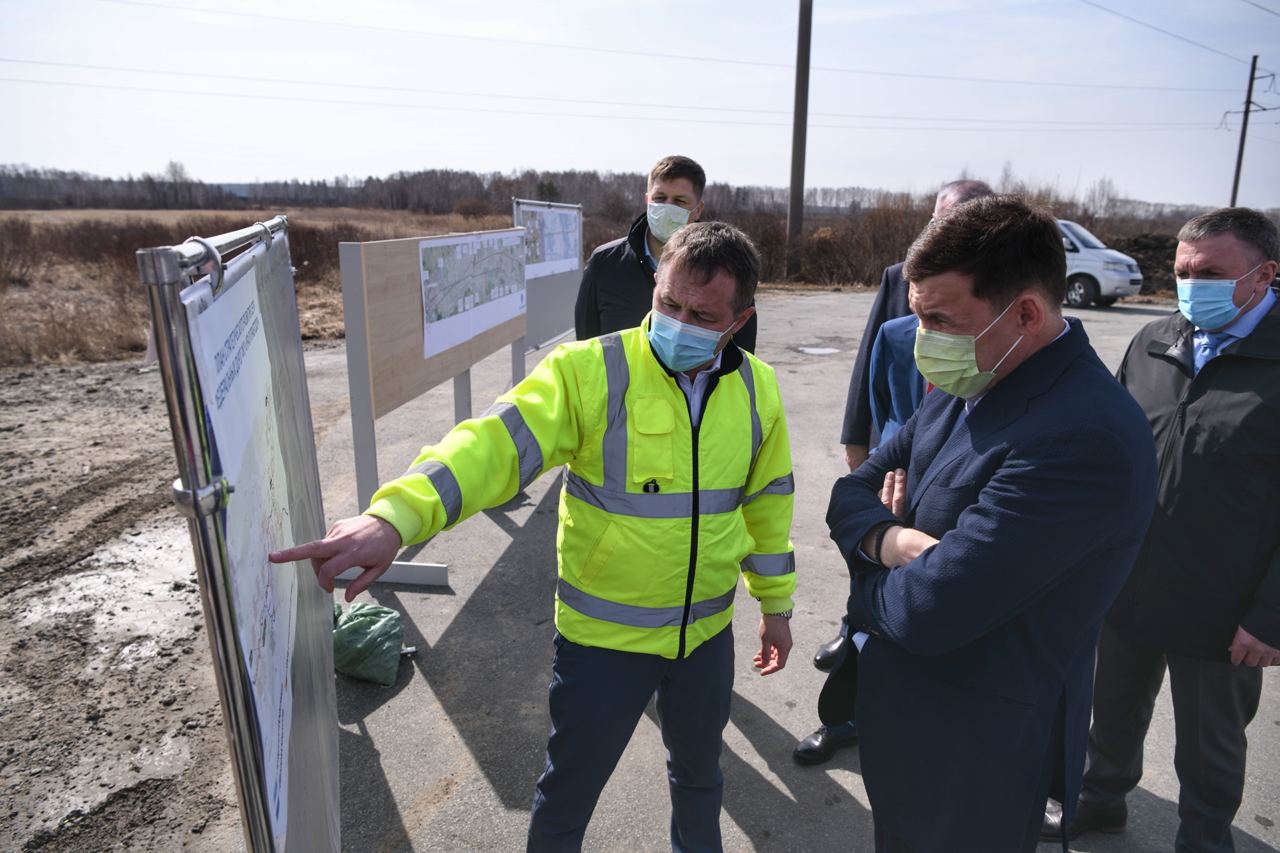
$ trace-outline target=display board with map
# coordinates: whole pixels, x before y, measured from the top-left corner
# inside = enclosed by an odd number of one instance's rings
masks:
[[[524,313],[525,307],[524,250],[520,231],[485,232],[424,239],[419,245],[424,321],[424,358],[438,355]]]
[[[525,264],[525,278],[528,283],[527,304],[527,344],[534,349],[558,341],[573,329],[575,305],[581,281],[582,259],[582,206],[525,199],[513,199],[513,223],[524,228]]]
[[[525,228],[525,279],[534,279],[580,269],[581,264],[582,215],[578,206],[553,206],[549,204],[517,200],[515,209],[516,224]]]
[[[378,485],[375,421],[445,381],[455,381],[455,411],[461,419],[469,416],[471,401],[467,378],[471,366],[504,347],[512,347],[512,383],[523,378],[527,311],[523,229],[509,228],[491,231],[339,244],[349,387],[359,510],[363,510]]]
[[[332,601],[313,581],[310,567],[270,565],[267,552],[324,535],[324,518],[287,238],[283,232],[228,261],[217,293],[206,276],[180,292],[200,394],[204,453],[213,472],[227,483],[227,496],[213,514],[201,522],[202,536],[210,536],[218,583],[230,605],[236,641],[234,667],[242,671],[250,695],[252,756],[240,758],[254,768],[274,852],[338,850],[340,843],[335,699],[332,674]]]
[[[251,268],[236,286],[199,313],[190,309],[195,294],[185,294],[201,387],[205,389],[206,417],[222,472],[233,490],[223,519],[232,586],[231,591],[244,663],[252,684],[263,754],[267,798],[276,845],[282,850],[287,832],[288,751],[293,699],[290,681],[296,608],[296,572],[275,570],[265,561],[266,552],[291,545],[288,495],[276,427],[269,359],[258,301],[256,274]]]

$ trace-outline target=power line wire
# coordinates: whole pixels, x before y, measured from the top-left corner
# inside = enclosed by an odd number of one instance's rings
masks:
[[[1241,0],[1245,3],[1270,14],[1280,17],[1280,12],[1278,12],[1252,0]]]
[[[62,81],[37,80],[21,78],[0,77],[0,82],[47,86],[208,97],[380,108],[397,108],[449,113],[464,112],[507,115],[638,121],[649,123],[662,122],[689,124],[788,128],[790,122],[774,122],[681,118],[663,116],[609,115],[594,113],[575,113],[454,106],[449,107],[423,104],[305,97],[248,93],[239,93]],[[810,123],[809,127],[826,129],[1004,133],[1023,132],[1090,133],[1149,131],[1167,132],[1168,128],[1143,125],[1091,127],[1078,123],[1074,126],[1016,127],[990,127],[859,125]],[[1216,130],[1216,125],[1206,124],[1189,126],[1184,129]]]
[[[686,110],[700,112],[756,113],[775,115],[792,115],[790,110],[763,109],[596,100],[502,93],[430,89],[411,87],[392,86],[224,74],[96,64],[33,60],[0,56],[0,63],[59,68],[246,82],[420,94],[579,104],[596,106]],[[964,117],[850,113],[810,112],[812,116],[867,120],[964,122],[1008,125],[1031,124],[1037,125],[1140,126],[1175,128],[1203,126],[1204,122],[1194,121],[1183,122],[1099,121],[1084,120],[980,118]]]
[[[1227,53],[1205,44],[1133,17],[1090,0],[1079,0],[1081,3],[1147,28],[1236,62],[1249,65],[1250,61]]]
[[[423,29],[348,22],[314,18],[295,17],[256,12],[234,11],[156,2],[149,0],[95,0],[100,3],[157,9],[173,12],[189,12],[228,17],[326,26],[365,31],[429,36],[479,42],[629,56],[651,59],[673,59],[686,61],[793,70],[792,64],[707,56],[667,53],[566,43],[533,41],[491,36],[481,36]],[[962,82],[1072,89],[1183,92],[1234,92],[1235,88],[1165,86],[1037,80],[885,71],[881,70],[813,65],[810,70],[854,75],[926,80],[934,82]]]

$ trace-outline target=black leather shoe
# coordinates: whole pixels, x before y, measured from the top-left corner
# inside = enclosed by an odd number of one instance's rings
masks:
[[[855,722],[830,728],[823,726],[802,740],[793,752],[793,757],[796,762],[803,765],[815,765],[825,763],[839,750],[854,745],[857,741],[857,730]]]
[[[1067,840],[1071,841],[1088,832],[1099,832],[1116,835],[1124,830],[1127,820],[1127,806],[1123,801],[1116,805],[1104,805],[1081,800],[1077,805],[1075,818],[1067,828]],[[1045,816],[1040,835],[1042,841],[1061,841],[1062,835],[1063,812],[1046,809]]]
[[[831,671],[837,660],[842,647],[848,640],[841,634],[830,641],[820,646],[813,660],[814,666],[819,670],[825,672]]]

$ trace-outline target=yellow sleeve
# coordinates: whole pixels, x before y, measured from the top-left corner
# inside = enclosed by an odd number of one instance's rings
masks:
[[[503,504],[544,472],[572,460],[583,443],[583,408],[574,355],[591,345],[566,344],[553,351],[524,380],[500,398],[484,415],[459,423],[436,444],[424,447],[407,472],[377,490],[366,513],[386,520],[395,527],[406,545],[423,541],[480,511]]]

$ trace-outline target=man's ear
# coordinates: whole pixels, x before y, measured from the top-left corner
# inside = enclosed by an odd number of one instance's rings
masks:
[[[1275,280],[1280,263],[1275,260],[1270,260],[1260,266],[1255,274],[1257,277],[1256,283],[1270,288]]]
[[[1035,335],[1045,327],[1052,313],[1047,303],[1047,297],[1038,290],[1031,290],[1023,293],[1018,299],[1017,311],[1019,324],[1024,334]]]
[[[700,199],[698,203],[690,212],[689,222],[696,222],[701,220],[701,217],[705,210],[705,204]]]
[[[734,330],[735,333],[743,328],[750,318],[752,316],[756,313],[756,309],[754,305],[751,305],[738,314],[735,320],[737,326]]]

